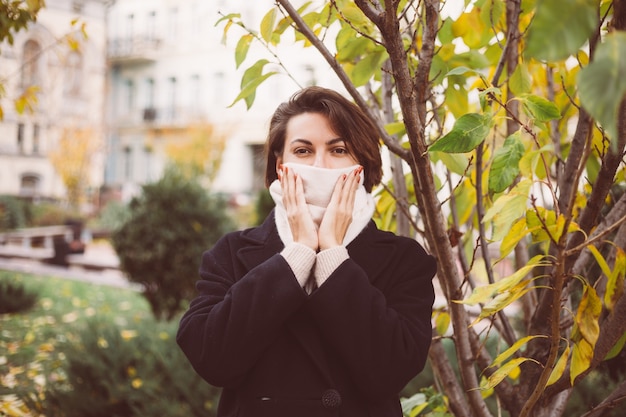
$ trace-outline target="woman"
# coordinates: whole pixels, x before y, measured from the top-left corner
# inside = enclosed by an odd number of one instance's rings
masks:
[[[431,315],[434,298],[432,281],[436,268],[435,260],[414,240],[378,230],[371,218],[375,207],[370,192],[383,176],[376,128],[360,109],[335,91],[311,86],[295,94],[288,103],[280,105],[271,119],[267,145],[266,183],[277,206],[260,227],[228,234],[203,256],[197,287],[199,294],[181,320],[177,341],[196,371],[209,383],[223,388],[218,409],[219,417],[296,417],[345,416],[400,417],[399,390],[424,367],[431,338]]]

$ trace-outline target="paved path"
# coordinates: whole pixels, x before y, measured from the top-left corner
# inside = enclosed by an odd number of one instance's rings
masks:
[[[117,268],[119,261],[114,251],[110,246],[103,244],[94,244],[88,246],[83,255],[71,255],[80,258],[76,258],[78,264],[88,264],[107,265],[107,268],[100,270],[90,270],[80,266],[72,265],[66,267],[48,264],[36,259],[30,259],[26,256],[14,257],[10,257],[0,256],[0,269],[37,275],[52,276],[61,278],[70,279],[93,283],[99,285],[105,285],[140,290],[141,287],[135,283],[129,282],[125,275]]]

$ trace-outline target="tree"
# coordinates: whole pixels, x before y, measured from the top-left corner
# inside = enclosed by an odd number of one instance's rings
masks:
[[[187,179],[174,169],[168,169],[160,181],[142,186],[142,194],[130,202],[130,217],[123,225],[112,233],[111,241],[120,259],[120,267],[128,276],[130,280],[143,285],[143,294],[147,299],[156,318],[170,320],[186,307],[184,303],[195,295],[195,284],[198,279],[197,262],[201,257],[203,251],[208,249],[225,233],[233,229],[232,222],[226,213],[226,204],[222,199],[208,194],[197,182]]]
[[[244,29],[235,49],[236,66],[242,65],[255,41],[269,51],[268,56],[252,63],[243,74],[240,94],[235,98],[252,106],[257,86],[277,72],[265,72],[265,66],[279,57],[278,46],[295,41],[316,49],[333,69],[350,97],[376,121],[382,141],[391,154],[392,179],[379,194],[379,225],[405,235],[422,234],[439,263],[437,277],[447,303],[434,313],[435,330],[429,358],[438,384],[448,398],[449,411],[456,416],[490,416],[504,410],[512,416],[562,416],[572,391],[608,359],[623,351],[626,334],[626,298],[623,294],[626,265],[626,206],[624,154],[626,139],[626,0],[583,0],[562,2],[507,0],[465,0],[457,17],[443,14],[444,0],[335,0],[296,8],[287,0],[279,0],[265,15],[257,32],[247,27],[238,14],[222,15],[225,36],[236,26]],[[585,416],[596,416],[616,405],[626,392],[624,380]],[[459,368],[457,376],[443,350],[443,340],[452,339]],[[500,341],[499,351],[488,351],[486,341],[494,337]],[[496,397],[499,411],[489,407],[485,397]],[[509,262],[513,269],[499,273]]]
[[[226,144],[226,136],[222,134],[217,133],[211,124],[200,123],[189,126],[181,136],[178,132],[175,141],[169,142],[166,146],[166,152],[170,160],[177,168],[182,173],[188,178],[197,178],[204,181],[203,182],[208,188],[215,178],[221,166],[222,155]]]
[[[6,40],[12,46],[15,34],[21,30],[26,29],[29,23],[36,22],[38,13],[44,6],[44,0],[0,0],[0,44]],[[21,96],[15,99],[15,105],[18,113],[22,113],[26,107],[31,107],[36,101],[36,89],[30,88],[25,90]],[[0,99],[5,95],[4,80],[0,80]],[[2,106],[0,106],[0,121],[3,117],[3,113]]]
[[[92,129],[86,128],[63,128],[57,145],[50,151],[48,156],[53,166],[61,178],[66,188],[67,194],[67,199],[70,207],[78,212],[80,205],[84,198],[90,180],[89,175],[90,167],[93,161],[94,156],[98,150],[98,145],[99,141]]]

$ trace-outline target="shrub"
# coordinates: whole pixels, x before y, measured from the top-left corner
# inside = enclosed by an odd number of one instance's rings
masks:
[[[82,216],[74,211],[65,208],[59,204],[51,202],[36,203],[32,206],[33,214],[30,225],[36,227],[43,226],[64,225],[67,219],[77,219],[82,221]]]
[[[202,252],[210,247],[226,232],[233,229],[232,221],[226,212],[226,202],[222,199],[208,194],[197,182],[188,180],[170,169],[159,182],[143,186],[143,194],[130,202],[130,218],[111,235],[112,244],[120,259],[120,266],[128,275],[130,280],[142,284],[144,288],[143,294],[151,305],[152,311],[156,318],[169,320],[186,307],[184,303],[195,295],[195,283],[198,279],[198,269]]]
[[[24,312],[31,310],[38,300],[38,294],[32,290],[27,288],[23,283],[12,280],[2,279],[0,282],[0,314]]]
[[[130,211],[128,205],[117,201],[109,201],[103,208],[98,217],[90,226],[103,231],[112,232],[119,229],[130,217]]]
[[[194,372],[175,342],[176,323],[143,322],[135,328],[117,325],[111,322],[90,321],[88,327],[57,348],[64,353],[66,360],[63,366],[65,379],[49,385],[45,397],[43,414],[49,417],[111,417],[115,416],[134,417],[176,417],[189,416],[208,417],[214,416],[220,390],[207,384]]]
[[[31,217],[30,205],[16,197],[5,195],[0,195],[0,231],[26,227]]]

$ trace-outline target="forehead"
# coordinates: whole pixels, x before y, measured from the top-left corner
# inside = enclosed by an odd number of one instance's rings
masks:
[[[339,136],[331,126],[329,119],[325,115],[318,113],[302,113],[291,118],[287,124],[286,133],[286,138],[287,142],[297,139],[306,139],[310,141],[316,139],[334,139]]]

